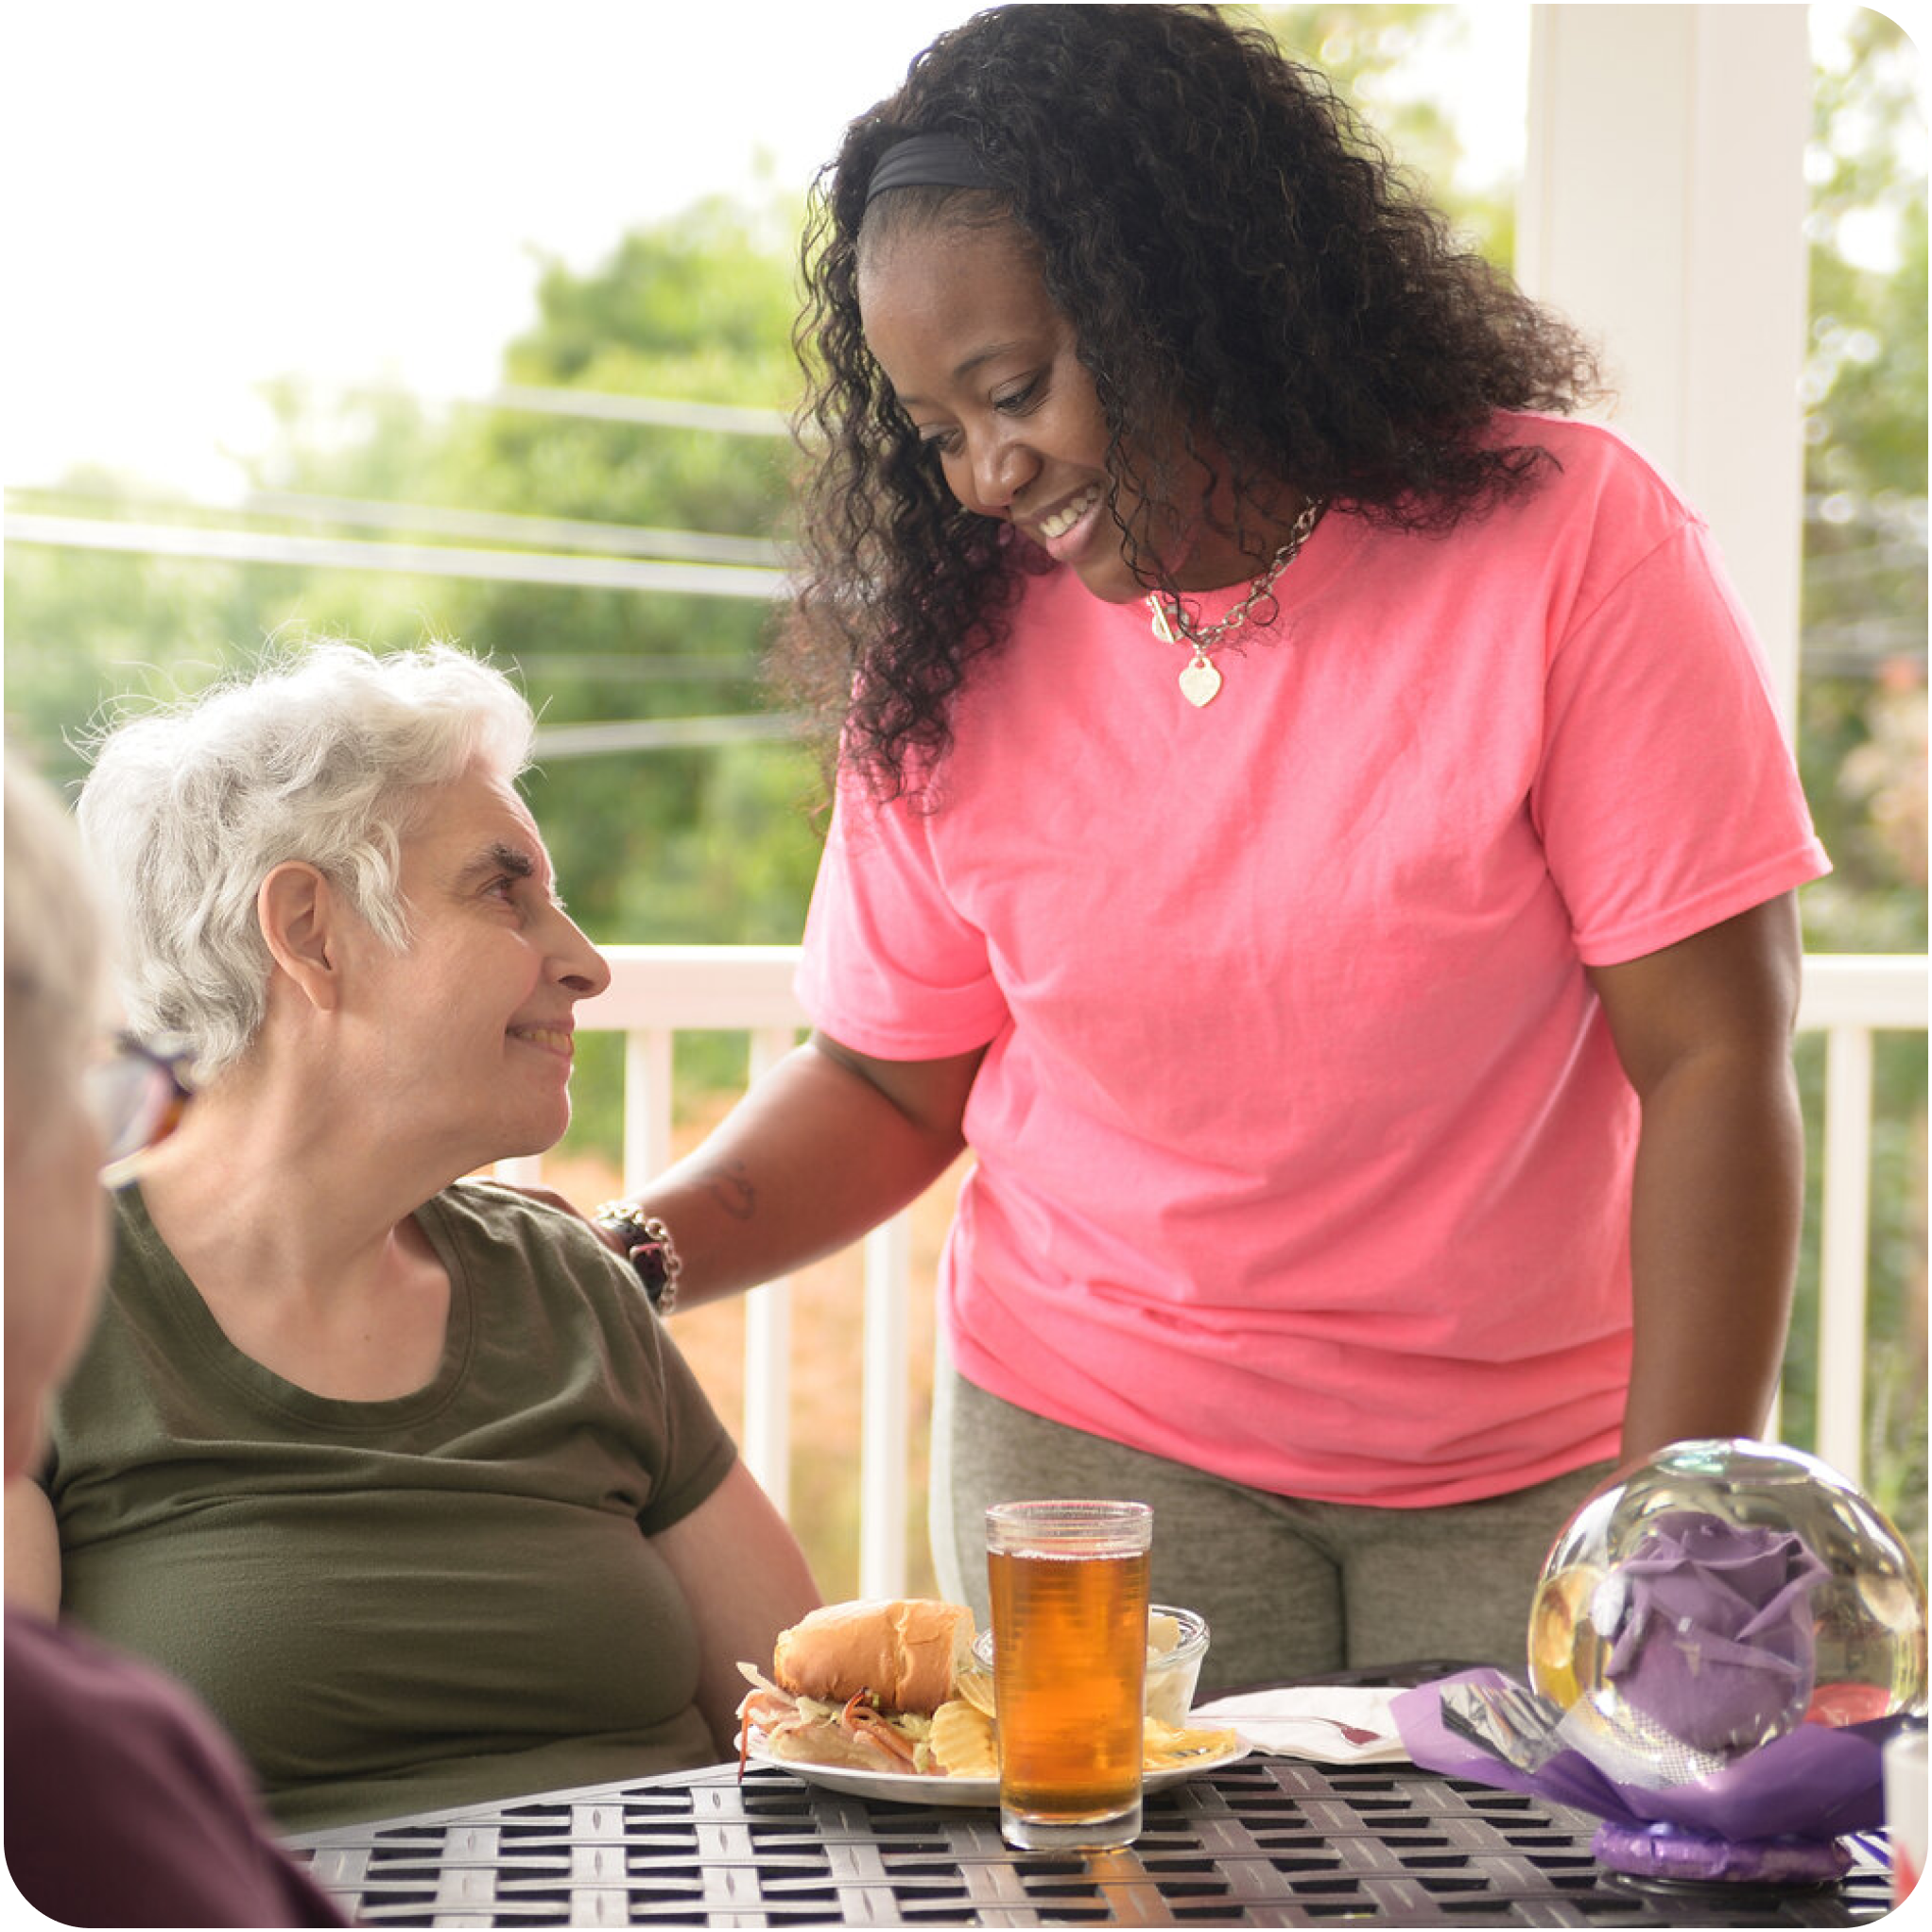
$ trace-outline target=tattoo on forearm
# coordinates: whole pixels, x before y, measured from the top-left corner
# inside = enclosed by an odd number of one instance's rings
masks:
[[[733,1161],[714,1169],[705,1178],[706,1189],[724,1213],[736,1220],[745,1221],[752,1218],[755,1209],[755,1190],[742,1161]]]

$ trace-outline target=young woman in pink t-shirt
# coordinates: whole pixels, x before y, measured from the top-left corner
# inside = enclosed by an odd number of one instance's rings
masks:
[[[1620,1457],[1762,1426],[1782,1353],[1800,1210],[1800,1130],[1787,1051],[1800,967],[1793,888],[1823,869],[1751,640],[1696,515],[1616,437],[1566,420],[1596,382],[1584,345],[1410,199],[1320,78],[1202,9],[1022,5],[983,13],[922,54],[902,91],[852,122],[808,231],[806,562],[789,639],[838,726],[838,805],[807,929],[801,992],[819,1027],[701,1150],[645,1191],[681,1256],[685,1302],[736,1290],[846,1243],[917,1194],[966,1146],[975,1154],[946,1255],[935,1537],[943,1585],[984,1607],[979,1506],[1013,1495],[1093,1492],[1154,1501],[1156,1591],[1208,1613],[1216,1683],[1427,1657],[1521,1662],[1531,1580],[1567,1511]]]

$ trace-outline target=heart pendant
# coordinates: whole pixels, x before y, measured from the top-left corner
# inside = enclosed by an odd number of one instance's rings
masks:
[[[1222,676],[1215,665],[1204,657],[1196,656],[1180,672],[1178,681],[1181,692],[1190,704],[1197,708],[1203,708],[1214,699],[1222,686]]]

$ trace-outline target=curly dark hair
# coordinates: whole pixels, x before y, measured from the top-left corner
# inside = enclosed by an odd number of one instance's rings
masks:
[[[949,707],[974,658],[1002,643],[1027,572],[1053,566],[1007,525],[967,511],[952,495],[866,346],[856,297],[862,230],[912,221],[1016,221],[1037,249],[1048,294],[1070,320],[1111,433],[1107,458],[1126,558],[1152,587],[1163,582],[1147,543],[1149,515],[1214,493],[1216,450],[1239,504],[1276,499],[1284,483],[1343,512],[1410,531],[1440,533],[1532,485],[1545,453],[1488,434],[1496,410],[1571,410],[1596,390],[1596,366],[1586,342],[1482,257],[1460,249],[1318,71],[1289,61],[1262,31],[1237,29],[1206,6],[1040,4],[992,8],[942,36],[914,60],[902,90],[855,119],[815,186],[803,241],[804,308],[793,336],[809,387],[796,424],[808,462],[801,491],[802,571],[778,657],[789,691],[843,731],[844,750],[888,794],[918,788],[950,740]],[[994,189],[899,188],[866,211],[866,187],[882,154],[908,133],[957,134],[977,155]],[[1258,527],[1233,532],[1259,565],[1274,543]],[[1124,521],[1117,507],[1123,483],[1143,501]],[[1162,442],[1179,402],[1181,447]]]

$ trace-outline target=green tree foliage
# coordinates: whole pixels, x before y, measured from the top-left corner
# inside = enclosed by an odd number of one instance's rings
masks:
[[[773,942],[796,938],[817,855],[804,803],[813,782],[809,761],[786,744],[769,742],[704,750],[618,752],[547,761],[532,784],[533,807],[553,833],[560,871],[600,938],[614,941]],[[630,234],[588,276],[552,264],[538,287],[538,319],[505,354],[508,381],[535,388],[789,409],[799,382],[788,341],[794,306],[789,261],[777,237],[796,231],[797,210],[761,219],[714,201],[650,231]],[[764,709],[759,669],[770,617],[764,604],[733,599],[475,584],[466,588],[461,633],[517,664],[547,724],[729,715]],[[789,445],[784,439],[494,412],[477,419],[454,454],[462,502],[513,511],[725,536],[772,538],[784,526]]]
[[[1808,792],[1837,871],[1807,896],[1808,930],[1821,949],[1923,951],[1926,943],[1926,464],[1927,220],[1919,54],[1898,26],[1872,9],[1857,9],[1818,80],[1807,165],[1812,186],[1809,222],[1812,326],[1804,385],[1807,444],[1802,755]]]
[[[517,670],[545,727],[758,714],[768,607],[745,599],[134,557],[20,545],[8,557],[9,720],[57,777],[78,776],[81,762],[65,742],[110,698],[190,692],[274,636],[332,632],[390,646],[429,634],[456,638]],[[589,521],[618,536],[644,529],[769,541],[784,526],[788,446],[785,439],[480,407],[436,419],[406,398],[374,392],[341,404],[289,381],[274,386],[282,440],[255,479],[272,501],[382,503]],[[753,942],[796,937],[816,860],[810,761],[781,739],[707,747],[545,757],[529,788],[575,908],[605,941]],[[505,353],[506,381],[535,388],[788,409],[798,383],[787,337],[794,306],[788,250],[796,208],[751,213],[714,202],[629,237],[588,275],[551,264],[541,278],[535,321]],[[115,514],[190,523],[195,513],[95,475],[33,506]],[[322,509],[252,521],[309,534],[369,535]]]
[[[299,612],[305,588],[303,573],[283,569],[241,570],[191,559],[9,543],[7,551],[5,688],[8,733],[54,783],[70,787],[85,773],[84,735],[107,705],[180,696],[201,688]],[[105,473],[91,470],[72,476],[63,492],[35,492],[32,509],[119,522],[192,523],[193,507]]]
[[[1924,951],[1926,944],[1926,455],[1927,233],[1922,72],[1918,49],[1890,19],[1862,7],[1845,12],[1842,40],[1823,48],[1808,150],[1811,330],[1805,371],[1806,508],[1800,706],[1800,768],[1836,872],[1802,895],[1808,944],[1817,951]],[[1868,1320],[1865,1467],[1874,1492],[1923,1555],[1926,1544],[1926,1060],[1923,1036],[1881,1038],[1876,1050]],[[1807,1039],[1798,1053],[1810,1132],[1808,1239],[1793,1331],[1806,1337],[1816,1323],[1823,1043]],[[1803,1346],[1793,1350],[1786,1391],[1786,1432],[1806,1440],[1815,1405],[1815,1359]]]

